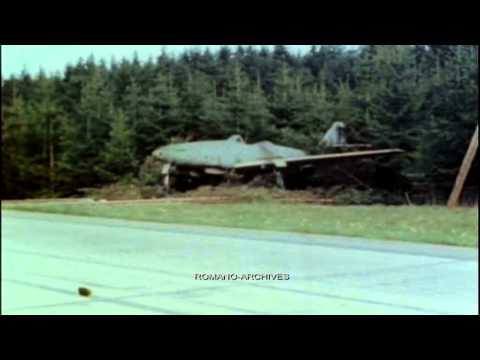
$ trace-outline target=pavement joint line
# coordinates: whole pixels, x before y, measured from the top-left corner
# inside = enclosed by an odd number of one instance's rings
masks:
[[[192,279],[192,275],[183,274],[170,271],[162,270],[153,268],[149,268],[136,266],[131,266],[116,264],[107,263],[95,260],[89,259],[81,259],[70,256],[66,256],[53,254],[29,251],[6,248],[5,250],[16,253],[27,255],[37,256],[49,258],[66,261],[81,263],[113,267],[117,268],[121,268],[129,270],[158,273],[174,277],[178,277]]]
[[[400,308],[425,312],[426,313],[432,313],[445,315],[450,313],[434,311],[436,310],[430,310],[418,307],[399,305],[391,303],[377,302],[378,301],[359,299],[339,296],[330,294],[320,293],[302,290],[285,288],[280,288],[273,286],[254,283],[241,283],[242,286],[250,286],[262,288],[266,288],[277,291],[282,291],[298,293],[313,296],[330,298],[368,304],[387,306],[395,308]],[[89,263],[106,266],[117,267],[141,271],[154,272],[165,274],[170,276],[174,276],[192,279],[192,277],[181,274],[177,274],[157,269],[148,269],[115,264],[111,264],[95,261],[87,261],[83,259],[77,259],[72,257],[68,257],[48,254],[37,253],[22,251],[15,251],[17,252],[24,253],[29,255],[46,256],[62,260]],[[13,251],[10,248],[9,251]]]
[[[122,306],[128,306],[132,307],[131,305],[124,305],[125,300],[153,296],[171,296],[175,297],[180,294],[182,295],[211,290],[222,290],[228,287],[223,286],[217,286],[215,287],[194,288],[175,291],[154,291],[138,294],[129,295],[118,297],[101,297],[95,296],[88,301],[88,302],[80,300],[70,302],[41,305],[21,307],[6,309],[9,311],[23,311],[37,309],[41,309],[62,306],[70,306],[83,305],[88,306],[97,302],[106,302],[117,303],[121,302]],[[205,302],[186,298],[181,300],[186,301],[193,304],[197,304],[230,310],[237,311],[248,314],[264,314],[253,310]],[[71,295],[74,293],[57,287],[47,286],[21,281],[14,279],[3,279],[7,281],[21,285],[35,287],[64,294]],[[133,303],[135,308],[136,307],[145,305]]]
[[[184,295],[211,290],[222,290],[228,287],[226,286],[210,286],[212,287],[191,288],[173,291],[150,290],[144,293],[129,295],[118,297],[118,299],[127,299],[148,296],[158,295],[175,296],[180,295]],[[76,279],[46,276],[47,278],[51,278],[60,280],[66,282],[71,282],[82,283],[81,280]],[[111,288],[109,289],[128,291],[127,289],[123,288],[105,286],[100,284],[91,286],[96,287]],[[87,282],[83,282],[84,284],[88,285]],[[147,290],[144,286],[142,289]],[[117,299],[116,297],[111,299]],[[37,274],[33,276],[38,276]]]
[[[360,251],[369,251],[383,253],[439,258],[444,258],[468,261],[478,261],[478,249],[462,248],[430,244],[422,244],[394,241],[386,241],[369,239],[351,238],[343,236],[325,235],[316,235],[300,233],[287,233],[249,229],[216,227],[199,225],[169,224],[150,222],[108,218],[93,217],[78,215],[70,215],[28,212],[25,214],[62,216],[65,221],[61,221],[74,225],[85,225],[112,228],[126,228],[150,231],[169,234],[199,235],[226,239],[231,238],[252,241],[259,241],[336,248]],[[463,252],[462,256],[450,254],[440,254],[430,255],[420,250],[420,247],[440,248],[450,250],[455,249]],[[36,221],[55,222],[59,221],[46,218],[22,216],[14,215],[9,211],[7,215],[14,218],[27,219]],[[346,244],[336,244],[329,242],[332,237],[345,239]],[[244,232],[243,234],[220,234],[214,233],[222,230]],[[412,248],[416,247],[415,251],[393,248],[397,245]],[[289,236],[293,235],[304,238],[300,240],[292,240]],[[353,243],[361,240],[368,242],[361,245]],[[87,219],[95,219],[94,223],[88,222]],[[258,233],[263,233],[260,237]]]
[[[48,278],[48,279],[64,281],[68,282],[72,282],[76,281],[77,283],[81,283],[87,286],[89,286],[97,288],[101,288],[110,290],[127,291],[144,290],[147,288],[143,287],[126,287],[112,286],[95,282],[87,281],[82,281],[77,279],[61,277],[59,276],[46,275],[42,274],[30,273],[31,276],[43,278]]]
[[[251,284],[251,286],[263,288],[267,288],[273,290],[291,292],[305,295],[322,297],[327,298],[348,301],[366,304],[384,306],[400,309],[412,310],[419,311],[423,312],[427,314],[446,315],[451,315],[450,313],[437,311],[438,310],[425,309],[425,308],[407,305],[399,305],[391,303],[371,300],[365,299],[359,299],[355,298],[323,293],[314,292],[303,290],[286,288],[280,289],[274,286],[261,284]]]
[[[384,274],[390,272],[396,272],[399,270],[407,270],[419,268],[425,268],[464,262],[460,260],[446,260],[441,262],[431,263],[399,266],[372,270],[360,272],[340,273],[335,273],[326,275],[302,277],[298,279],[312,281],[321,281],[324,279],[339,277],[354,277],[358,276],[362,277],[373,274],[377,273],[380,271]]]
[[[42,253],[8,248],[3,250],[5,250],[21,254],[35,256],[46,257],[66,261],[70,261],[80,263],[84,263],[96,265],[114,267],[129,270],[159,273],[165,275],[187,279],[192,279],[192,275],[180,273],[154,268],[148,268],[136,266],[129,266],[125,265],[108,263],[90,259],[81,259],[71,256],[60,255],[47,253]],[[461,262],[457,260],[453,260],[451,261],[445,261],[432,264],[410,265],[406,265],[402,267],[388,268],[377,269],[358,275],[362,276],[371,272],[386,271],[394,271],[412,267],[427,267],[430,265],[440,265]],[[325,278],[344,276],[353,276],[357,275],[356,273],[342,274],[323,275],[319,275],[317,281],[320,281]],[[299,280],[304,280],[312,281],[312,279],[304,279],[300,278]]]
[[[155,313],[163,313],[169,315],[185,315],[177,311],[172,311],[168,309],[152,306],[139,304],[121,299],[116,299],[102,298],[96,297],[94,301],[99,302],[111,303],[117,305],[149,311]],[[31,287],[44,290],[73,296],[75,292],[67,290],[46,285],[37,284],[19,280],[13,279],[3,279],[1,280],[17,284]],[[89,305],[93,302],[84,302]]]

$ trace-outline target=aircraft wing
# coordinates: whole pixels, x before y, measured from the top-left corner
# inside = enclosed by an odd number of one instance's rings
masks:
[[[235,169],[240,169],[256,167],[261,167],[271,165],[280,168],[286,167],[290,164],[299,163],[310,163],[320,161],[345,159],[354,158],[372,157],[384,155],[389,155],[402,153],[405,151],[398,149],[389,149],[385,150],[381,150],[361,151],[342,153],[327,154],[288,158],[263,160],[251,162],[247,162],[239,163],[234,166]]]

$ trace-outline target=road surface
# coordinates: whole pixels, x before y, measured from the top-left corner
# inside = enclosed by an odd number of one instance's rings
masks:
[[[128,221],[21,212],[2,210],[2,314],[250,314],[432,314],[478,314],[478,250],[360,239],[177,225],[165,225]],[[90,297],[80,297],[77,292],[80,286],[88,287],[94,294]],[[230,276],[231,280],[207,280],[216,274]],[[272,278],[284,273],[282,280]]]

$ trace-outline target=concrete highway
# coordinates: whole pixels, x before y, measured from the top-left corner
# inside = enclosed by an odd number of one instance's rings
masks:
[[[255,314],[370,314],[417,315],[478,314],[478,251],[471,249],[325,236],[177,225],[166,225],[129,221],[22,212],[2,210],[2,285],[2,314],[146,314]],[[77,291],[82,286],[91,289],[92,297],[80,297]],[[216,274],[230,276],[230,280],[206,279]],[[282,274],[283,280],[265,277]]]

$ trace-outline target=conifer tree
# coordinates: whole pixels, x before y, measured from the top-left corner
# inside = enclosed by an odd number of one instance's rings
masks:
[[[172,74],[167,74],[159,73],[156,78],[154,87],[150,89],[146,97],[144,111],[142,105],[142,116],[139,117],[137,122],[135,140],[138,157],[143,158],[148,155],[159,146],[169,143],[170,139],[183,129],[180,124],[180,101],[173,83]]]
[[[85,84],[82,88],[80,102],[78,106],[78,113],[66,120],[64,128],[63,142],[62,166],[70,178],[76,182],[82,187],[97,184],[100,180],[98,174],[92,171],[100,161],[100,156],[104,148],[105,142],[108,137],[113,116],[113,96],[106,80],[99,71],[95,71],[92,76]]]
[[[120,110],[113,110],[114,114],[108,141],[102,154],[98,165],[96,169],[102,180],[109,182],[117,181],[128,175],[133,175],[136,171],[138,163],[135,158],[133,137],[133,133],[128,124],[125,114]]]

